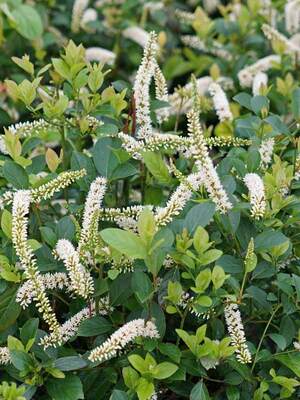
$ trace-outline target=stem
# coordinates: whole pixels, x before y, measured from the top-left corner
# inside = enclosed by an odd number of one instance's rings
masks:
[[[243,295],[244,288],[246,281],[247,275],[247,271],[245,271],[243,278],[242,284],[241,287],[238,298],[238,302],[240,305]]]
[[[254,361],[251,370],[252,373],[254,369],[257,361],[258,354],[260,350],[261,346],[272,320],[277,312],[281,306],[281,304],[279,304],[275,309],[271,315],[269,320],[265,328],[256,351]]]

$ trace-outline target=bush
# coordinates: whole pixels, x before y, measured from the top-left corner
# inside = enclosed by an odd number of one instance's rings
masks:
[[[297,1],[268,3],[257,0],[240,3],[203,2],[202,6],[145,1],[132,17],[138,1],[111,2],[102,0],[89,10],[87,2],[76,0],[74,4],[55,2],[35,7],[14,2],[2,8],[3,18],[8,18],[5,33],[23,37],[22,50],[34,48],[29,55],[13,54],[11,71],[5,73],[3,108],[10,118],[3,118],[4,132],[0,138],[1,212],[0,293],[0,398],[7,400],[37,399],[41,400],[120,399],[262,400],[299,398],[300,327],[299,318],[300,284],[300,201],[300,89],[297,83],[300,48],[297,31],[300,6]],[[46,30],[62,39],[64,46],[57,51]],[[94,48],[98,34],[103,32],[102,47]],[[21,24],[15,25],[22,6],[25,14]],[[36,40],[40,37],[39,53]]]

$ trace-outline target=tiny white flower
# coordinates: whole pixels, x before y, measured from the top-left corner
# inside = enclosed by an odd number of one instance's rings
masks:
[[[264,216],[266,209],[265,191],[263,182],[259,175],[255,173],[247,173],[244,178],[244,182],[247,187],[249,191],[250,200],[251,208],[251,214],[254,218],[258,219]]]
[[[246,343],[246,339],[243,325],[240,312],[237,305],[238,304],[230,303],[225,306],[224,311],[225,319],[228,331],[231,338],[231,342],[233,346],[235,346],[238,361],[243,364],[250,363],[251,361],[251,354]]]

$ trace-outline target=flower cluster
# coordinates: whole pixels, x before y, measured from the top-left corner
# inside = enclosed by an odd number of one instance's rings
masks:
[[[298,32],[300,25],[300,4],[299,0],[290,0],[286,2],[285,9],[285,23],[287,32],[291,34],[294,34]]]
[[[221,122],[226,121],[231,121],[233,118],[228,101],[226,95],[223,90],[219,84],[214,82],[209,87],[209,91],[212,97],[215,110],[216,110],[218,117]]]
[[[20,260],[21,265],[24,270],[24,274],[27,279],[29,279],[32,285],[34,299],[37,305],[38,309],[42,314],[44,319],[48,324],[51,331],[58,341],[60,340],[59,331],[59,325],[55,315],[51,307],[49,300],[46,295],[44,285],[37,267],[33,252],[28,244],[27,227],[28,220],[27,215],[29,212],[30,203],[31,199],[29,190],[20,190],[15,193],[13,200],[12,213],[12,240],[16,253]]]
[[[264,169],[266,169],[271,162],[272,160],[273,153],[275,142],[274,138],[271,138],[263,140],[260,146],[259,151],[261,159],[261,167]]]
[[[0,366],[1,364],[5,365],[11,362],[11,358],[9,350],[7,347],[0,347]]]
[[[195,111],[192,111],[187,115],[188,119],[188,128],[189,134],[193,143],[191,150],[193,157],[196,161],[196,166],[203,174],[203,183],[209,195],[216,205],[217,209],[222,213],[227,212],[232,206],[224,189],[210,157],[208,151],[203,135],[198,116]]]
[[[38,135],[42,133],[50,127],[49,123],[43,119],[39,119],[31,122],[27,121],[8,126],[6,129],[8,132],[14,135],[18,135],[19,138],[23,138],[28,137],[33,135]],[[3,154],[7,154],[8,153],[5,142],[4,137],[4,135],[0,135],[0,150]]]
[[[265,34],[266,38],[280,46],[283,53],[298,57],[300,54],[300,47],[286,37],[271,26],[265,23],[262,27],[263,33]]]
[[[175,90],[174,93],[170,94],[168,101],[170,105],[168,109],[170,115],[183,114],[188,112],[193,106],[193,91],[196,91],[197,95],[204,95],[208,90],[213,80],[210,76],[205,76],[198,78],[195,82],[190,82],[182,87]],[[221,77],[216,81],[224,88],[231,88],[233,84],[232,80],[229,78]]]
[[[126,38],[131,40],[139,45],[144,48],[147,46],[151,37],[151,34],[150,34],[143,29],[137,26],[133,26],[127,28],[122,31],[122,35]]]
[[[104,297],[99,301],[97,313],[95,303],[91,303],[89,307],[84,308],[69,319],[61,326],[59,331],[61,340],[58,342],[56,338],[52,333],[43,337],[40,342],[40,343],[45,349],[49,347],[55,347],[62,344],[66,342],[77,334],[78,329],[80,325],[83,321],[92,317],[98,314],[101,315],[106,315],[113,310],[110,306],[108,297]]]
[[[89,2],[89,0],[75,0],[73,6],[72,15],[71,28],[72,32],[76,33],[79,32],[81,26],[82,18],[84,14],[84,12],[88,6]]]
[[[278,55],[270,55],[260,59],[251,65],[248,66],[240,70],[238,74],[238,78],[241,86],[246,87],[251,87],[254,79],[256,75],[260,72],[265,72],[274,67],[274,65],[280,63],[281,57]]]
[[[263,182],[259,175],[252,173],[247,173],[244,178],[244,182],[247,187],[249,191],[251,208],[251,213],[252,217],[258,219],[264,216],[266,208],[265,191]]]
[[[137,72],[133,90],[134,91],[134,95],[136,110],[136,121],[138,125],[137,136],[139,138],[144,138],[153,134],[152,129],[152,123],[150,115],[150,103],[149,88],[151,80],[154,75],[156,66],[157,38],[155,33],[151,31],[149,40],[144,50],[143,58],[139,68]]]
[[[58,175],[58,177],[30,191],[31,201],[37,203],[38,203],[42,200],[45,200],[50,198],[57,192],[65,188],[70,185],[77,180],[85,176],[87,170],[83,169],[75,171],[65,171]]]
[[[216,56],[224,59],[228,61],[232,61],[232,54],[225,50],[219,42],[215,41],[213,41],[212,45],[208,47],[201,39],[196,36],[192,35],[185,35],[180,38],[185,45],[195,49],[198,50],[215,55]]]
[[[172,221],[173,217],[178,215],[182,211],[186,204],[193,194],[193,190],[196,191],[204,182],[204,177],[202,171],[198,171],[197,173],[190,174],[177,188],[171,196],[167,203],[167,204],[164,208],[158,207],[155,213],[155,219],[158,226],[163,226],[167,224]]]
[[[89,192],[85,204],[83,218],[82,226],[78,248],[78,252],[80,253],[82,248],[84,248],[89,242],[92,246],[98,230],[98,219],[99,211],[101,207],[102,201],[104,197],[107,183],[105,178],[101,177],[97,177],[90,186]]]
[[[296,159],[295,166],[295,173],[294,178],[295,180],[299,180],[300,178],[300,155],[298,155]]]
[[[137,337],[154,338],[159,338],[159,334],[155,325],[152,321],[146,321],[143,319],[136,319],[127,323],[116,331],[102,344],[94,349],[89,356],[89,360],[93,362],[99,362],[107,360],[114,357],[130,343],[134,341]]]
[[[90,47],[86,49],[85,54],[85,59],[90,62],[95,61],[105,64],[111,65],[114,64],[116,58],[116,54],[113,52],[109,50],[99,47]]]
[[[229,303],[225,306],[224,311],[225,319],[228,331],[230,335],[232,345],[235,346],[235,349],[237,356],[238,361],[243,364],[251,363],[251,356],[250,352],[246,343],[246,339],[243,325],[240,312],[236,303]]]
[[[154,72],[154,76],[156,95],[156,99],[157,99],[164,102],[168,102],[168,89],[167,85],[166,80],[160,68],[156,62],[156,64]],[[167,107],[163,107],[158,115],[158,122],[162,122],[168,118],[169,114],[168,109]]]
[[[59,258],[63,261],[68,273],[70,280],[72,289],[77,295],[81,296],[86,299],[94,292],[93,280],[89,273],[83,266],[80,262],[79,254],[75,249],[71,242],[65,239],[60,239],[56,246],[56,252]]]
[[[60,272],[52,273],[41,274],[40,277],[45,289],[50,290],[54,290],[58,289],[61,290],[65,288],[68,292],[71,291],[71,285],[68,277],[66,273]],[[28,279],[18,290],[16,298],[16,301],[24,308],[30,305],[33,300],[34,295],[32,282]]]

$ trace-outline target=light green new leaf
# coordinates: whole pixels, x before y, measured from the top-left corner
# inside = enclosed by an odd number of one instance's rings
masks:
[[[142,259],[146,258],[147,254],[145,245],[141,239],[135,234],[131,232],[115,228],[108,228],[103,230],[100,234],[103,240],[112,247],[119,251],[119,252],[128,256],[137,259]]]

